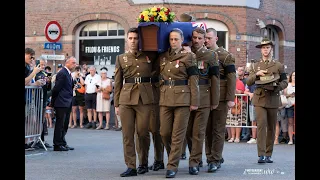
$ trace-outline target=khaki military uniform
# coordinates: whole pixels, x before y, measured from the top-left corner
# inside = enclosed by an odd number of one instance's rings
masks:
[[[151,82],[151,77],[154,70],[153,69],[151,61],[144,53],[140,52],[133,54],[131,52],[127,52],[116,57],[115,84],[114,106],[119,108],[120,117],[122,125],[123,142],[124,156],[125,162],[128,168],[136,169],[136,157],[134,136],[136,128],[140,148],[141,157],[148,157],[148,149],[149,123],[152,109],[152,105],[154,102],[153,86]],[[140,163],[144,164],[148,164],[147,158],[143,158]]]
[[[202,159],[202,155],[203,145],[207,123],[210,112],[210,106],[217,105],[219,104],[220,87],[218,55],[213,50],[209,50],[204,46],[197,50],[192,47],[192,51],[196,57],[199,76],[200,101],[200,105],[198,109],[191,112],[188,124],[187,132],[186,137],[190,153],[189,163],[189,167],[197,167]]]
[[[191,52],[186,52],[181,49],[175,52],[170,49],[167,52],[163,53],[159,56],[160,70],[161,79],[160,86],[160,133],[165,147],[168,154],[167,170],[177,171],[181,154],[183,142],[185,138],[190,112],[190,106],[199,106],[200,96],[198,82],[198,73],[195,60]]]
[[[149,131],[151,132],[153,141],[154,149],[154,160],[159,162],[163,162],[164,146],[161,139],[160,130],[159,103],[160,92],[159,75],[159,64],[157,60],[157,57],[158,53],[149,52],[145,52],[152,61],[154,70],[152,74],[152,80],[154,99],[152,110],[150,113],[150,118]],[[145,161],[148,160],[148,156],[146,157],[142,157],[142,155],[140,151],[139,141],[138,140],[138,136],[136,136],[136,149],[138,154],[140,165],[144,165],[140,163]],[[150,141],[150,135],[147,136],[148,146],[148,150],[147,150],[149,153]]]
[[[225,138],[224,140],[225,134],[226,122],[227,114],[228,110],[227,101],[234,101],[235,97],[236,80],[235,67],[235,60],[234,56],[223,48],[219,47],[218,49],[214,50],[218,55],[219,62],[220,80],[220,99],[218,107],[210,112],[209,120],[208,120],[206,132],[205,145],[207,161],[209,163],[218,163],[222,158],[222,154]]]
[[[266,64],[262,59],[252,65],[251,70],[249,76],[246,81],[248,86],[255,84],[255,81],[260,79],[256,74],[259,70],[266,70],[270,73],[275,75],[276,74],[280,75],[280,79],[273,82],[271,84],[257,85],[252,99],[252,103],[255,107],[256,116],[257,124],[257,142],[258,156],[272,156],[275,134],[275,127],[277,120],[277,111],[280,104],[279,92],[287,87],[288,83],[286,80],[287,78],[284,72],[284,68],[282,64],[276,60],[272,60]],[[272,86],[275,82],[277,86]]]

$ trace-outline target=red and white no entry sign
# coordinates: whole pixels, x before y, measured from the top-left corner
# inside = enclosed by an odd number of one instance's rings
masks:
[[[57,42],[60,38],[62,34],[62,29],[60,24],[56,21],[50,21],[45,27],[45,35],[48,41],[51,42]]]

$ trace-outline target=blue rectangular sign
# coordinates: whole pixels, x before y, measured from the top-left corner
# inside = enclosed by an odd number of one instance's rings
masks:
[[[44,49],[59,50],[63,49],[62,48],[62,44],[60,43],[44,43]]]

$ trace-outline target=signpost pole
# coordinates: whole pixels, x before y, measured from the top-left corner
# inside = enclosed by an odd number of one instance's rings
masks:
[[[53,60],[54,72],[55,75],[56,73],[56,60]],[[55,49],[53,49],[53,55],[55,55]]]

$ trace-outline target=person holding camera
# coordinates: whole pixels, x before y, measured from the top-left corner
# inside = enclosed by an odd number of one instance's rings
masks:
[[[84,113],[85,99],[84,95],[85,95],[84,81],[83,76],[81,72],[81,68],[80,66],[76,66],[75,70],[72,74],[74,87],[73,97],[72,104],[72,113],[70,116],[69,126],[70,128],[74,128],[77,127],[77,107],[79,107],[80,115],[80,128],[83,128],[83,121]],[[73,126],[72,123],[72,119],[73,121]]]

